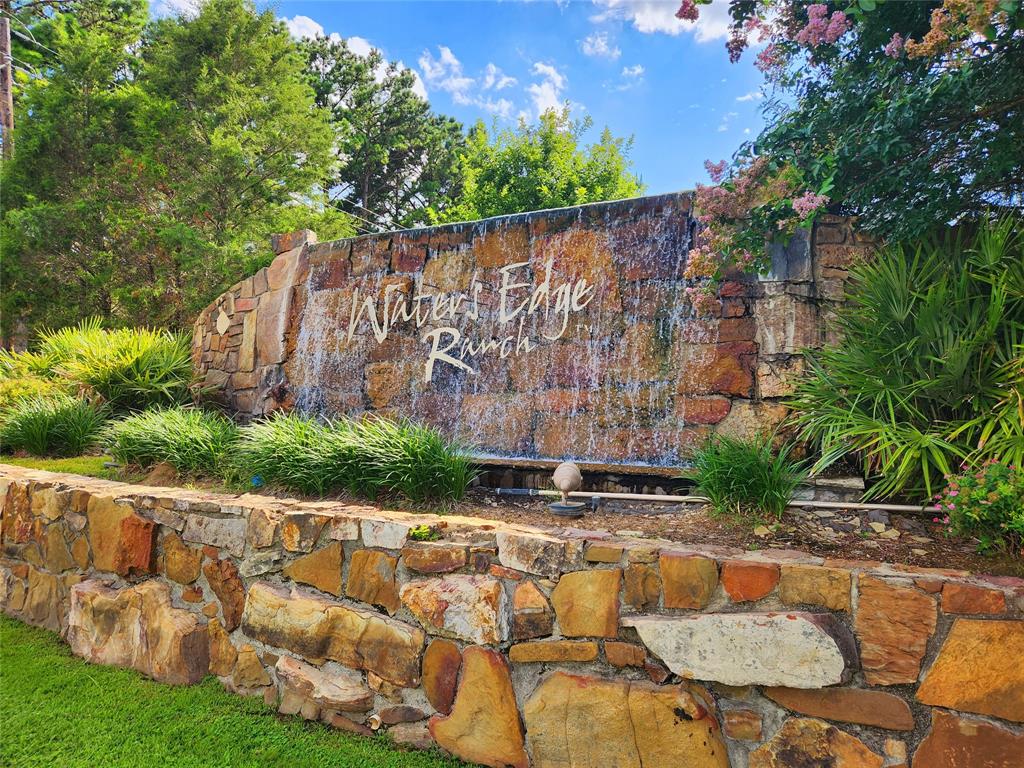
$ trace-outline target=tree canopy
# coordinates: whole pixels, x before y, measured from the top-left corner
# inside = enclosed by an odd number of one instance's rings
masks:
[[[521,119],[516,129],[490,131],[483,122],[477,122],[469,132],[465,149],[459,160],[460,192],[451,207],[433,212],[433,220],[440,222],[463,221],[505,214],[625,198],[642,194],[644,186],[632,171],[629,155],[633,139],[615,138],[606,128],[596,143],[581,147],[582,135],[593,126],[589,117],[582,121],[571,120],[568,107],[559,112],[550,110],[542,114],[534,126]]]

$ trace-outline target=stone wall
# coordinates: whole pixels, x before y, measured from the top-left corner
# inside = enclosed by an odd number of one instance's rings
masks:
[[[622,538],[570,528],[553,532],[471,518],[406,514],[350,505],[144,487],[0,466],[0,497],[3,501],[0,603],[7,614],[62,634],[77,654],[96,663],[129,667],[169,684],[192,684],[212,673],[231,691],[262,698],[269,707],[363,735],[383,731],[400,744],[439,747],[466,760],[495,767],[764,768],[1021,768],[1024,740],[1024,580],[866,562],[830,561],[793,551],[746,552]],[[413,526],[431,526],[437,540],[413,541]]]
[[[686,192],[321,243],[308,230],[274,238],[275,262],[213,301],[195,323],[193,355],[200,378],[244,417],[287,407],[330,415],[376,412],[424,420],[476,446],[482,454],[527,459],[575,459],[595,464],[677,466],[691,447],[713,430],[739,435],[774,426],[785,412],[780,403],[800,366],[799,351],[825,342],[824,324],[835,303],[842,300],[848,265],[870,251],[845,220],[825,216],[813,232],[802,231],[785,247],[774,247],[772,273],[758,280],[740,274],[723,282],[716,316],[695,318],[687,297],[686,260],[696,225]]]

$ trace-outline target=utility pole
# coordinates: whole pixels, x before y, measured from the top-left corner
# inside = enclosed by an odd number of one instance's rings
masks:
[[[0,0],[0,130],[2,130],[2,154],[5,161],[13,157],[13,140],[14,118],[13,95],[13,61],[11,47],[11,31],[10,22],[12,11],[11,0]]]

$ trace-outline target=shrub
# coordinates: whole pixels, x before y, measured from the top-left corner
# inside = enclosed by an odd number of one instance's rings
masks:
[[[809,371],[800,381],[792,404],[802,437],[820,445],[821,458],[812,469],[818,471],[846,455],[858,458],[866,475],[877,480],[866,496],[882,497],[900,493],[930,496],[944,477],[967,456],[973,464],[992,458],[1006,460],[1024,453],[1020,402],[1024,387],[1021,342],[1024,337],[1024,227],[1019,217],[983,222],[975,229],[950,232],[942,239],[881,249],[873,261],[853,267],[850,301],[838,311],[837,324],[843,342],[808,355]]]
[[[190,341],[186,335],[144,328],[107,330],[101,327],[97,319],[81,322],[77,327],[41,332],[32,352],[0,354],[0,369],[5,377],[29,374],[51,379],[68,379],[89,387],[107,401],[114,410],[141,410],[149,406],[181,404],[188,399],[192,376]]]
[[[767,517],[777,519],[781,517],[796,488],[804,478],[805,474],[800,463],[790,459],[791,446],[785,445],[777,452],[773,449],[771,437],[761,435],[749,440],[726,436],[713,436],[693,454],[693,470],[685,474],[695,481],[697,493],[707,496],[716,514],[733,516],[746,521],[760,522]]]
[[[181,473],[213,475],[220,473],[224,461],[238,439],[238,429],[231,420],[220,414],[187,407],[150,409],[111,423],[105,431],[104,442],[111,455],[121,463],[139,465],[145,467],[165,461]]]
[[[32,397],[43,397],[65,393],[65,386],[60,382],[29,374],[6,377],[0,375],[0,410],[4,409],[16,402],[16,401]]]
[[[298,492],[321,495],[340,490],[372,498],[382,493],[399,493],[414,501],[429,499],[447,501],[461,498],[475,474],[466,452],[431,428],[376,418],[360,422],[345,420],[322,422],[295,414],[274,414],[270,418],[243,427],[234,465],[237,473]]]
[[[22,450],[36,456],[77,456],[88,450],[96,443],[107,417],[106,408],[79,398],[63,395],[45,397],[37,396],[18,400],[0,414],[0,450],[5,452]]]
[[[982,552],[993,548],[1008,549],[1023,554],[1024,536],[1024,472],[1018,466],[989,461],[976,471],[971,470],[949,478],[945,490],[936,496],[937,505],[945,518],[934,517],[935,522],[945,522],[953,533],[978,537]]]

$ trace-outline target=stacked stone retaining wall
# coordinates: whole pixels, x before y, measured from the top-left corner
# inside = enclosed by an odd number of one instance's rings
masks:
[[[3,558],[0,567],[0,603],[6,614],[62,634],[77,655],[97,663],[127,667],[169,684],[191,684],[213,674],[231,691],[262,698],[269,707],[363,735],[383,731],[399,744],[440,749],[487,766],[677,768],[1021,768],[1024,759],[1024,580],[869,562],[830,560],[784,549],[751,552],[632,539],[572,528],[549,531],[474,518],[406,514],[357,505],[137,486],[0,465]],[[428,527],[433,540],[415,540]]]

